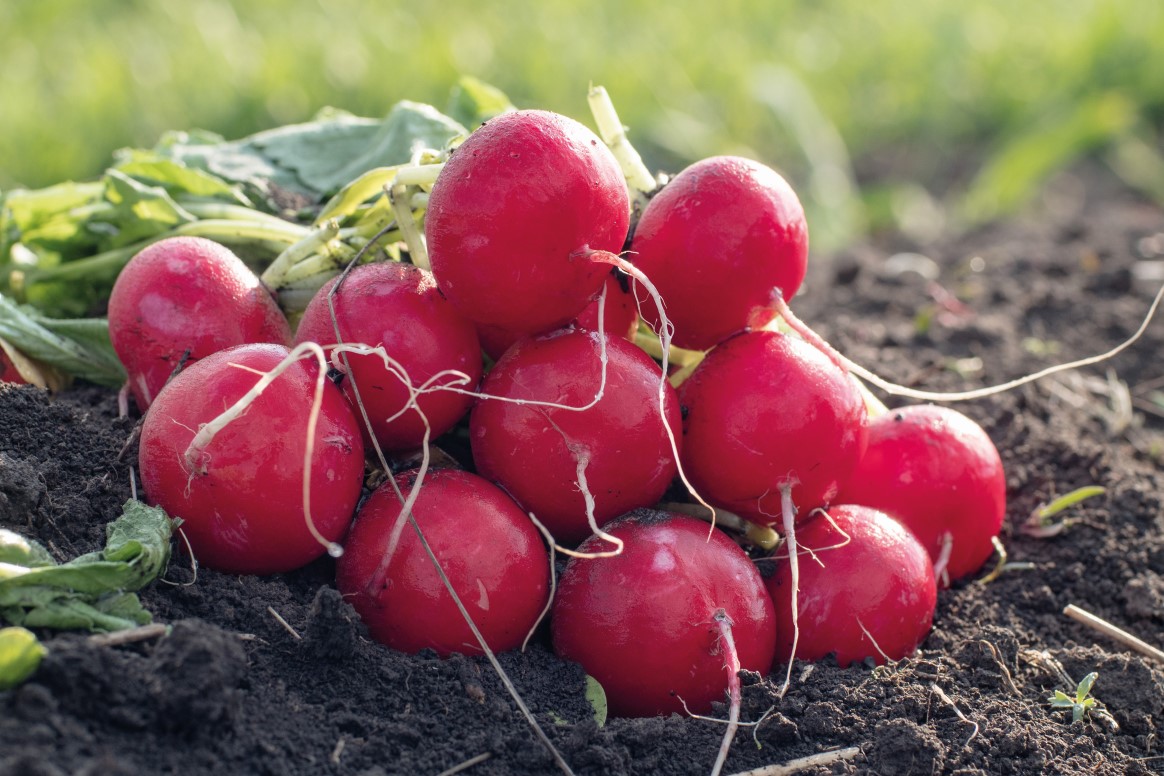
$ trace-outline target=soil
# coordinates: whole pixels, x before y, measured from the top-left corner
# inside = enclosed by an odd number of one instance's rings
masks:
[[[1008,474],[1009,513],[1002,537],[1012,565],[994,582],[961,582],[941,593],[934,629],[915,656],[887,667],[797,664],[790,693],[778,700],[771,681],[747,677],[742,718],[764,722],[739,734],[725,772],[736,772],[844,747],[860,747],[855,756],[812,772],[878,774],[1164,773],[1164,669],[1061,614],[1074,603],[1155,644],[1164,643],[1164,535],[1161,531],[1161,458],[1164,454],[1164,359],[1164,321],[1155,321],[1137,346],[1105,364],[958,407],[983,424],[1001,451]],[[144,592],[143,601],[170,633],[121,646],[98,646],[85,634],[42,633],[49,654],[30,682],[0,696],[0,774],[436,774],[464,763],[469,775],[559,772],[484,659],[401,654],[371,643],[356,615],[332,587],[333,562],[326,558],[293,574],[256,578],[190,571],[178,557],[163,580]],[[941,389],[990,385],[1063,360],[1104,351],[1136,329],[1156,288],[1138,277],[1164,255],[1164,212],[1123,189],[1101,169],[1082,168],[1055,181],[1024,216],[922,245],[902,235],[881,235],[816,265],[794,308],[841,350],[889,379]],[[0,388],[0,525],[37,537],[61,560],[102,546],[103,528],[129,496],[134,419],[117,419],[115,395],[89,386],[50,397],[34,388]],[[599,727],[584,696],[584,672],[553,657],[544,634],[523,654],[503,654],[500,661],[562,756],[578,774],[701,774],[712,768],[723,726],[690,718],[612,719]],[[1093,483],[1108,490],[1066,513],[1072,522],[1057,536],[1037,540],[1018,530],[1034,508],[1056,496]],[[1119,728],[1094,712],[1079,723],[1047,702],[1056,688],[1073,694],[1076,682],[1097,670],[1094,694]]]

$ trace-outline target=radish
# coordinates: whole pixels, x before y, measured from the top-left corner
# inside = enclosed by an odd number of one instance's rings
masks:
[[[808,233],[803,209],[793,189],[779,174],[762,164],[734,156],[719,156],[697,162],[679,173],[649,203],[637,224],[629,258],[653,281],[667,303],[667,312],[674,326],[674,345],[703,351],[746,327],[760,327],[777,316],[772,306],[774,294],[789,300],[799,288],[807,267]],[[658,332],[660,321],[654,311],[644,308],[643,316]]]
[[[516,343],[497,364],[482,385],[482,397],[469,418],[473,458],[480,474],[501,484],[525,509],[532,511],[560,543],[575,544],[589,535],[599,525],[634,508],[656,504],[676,474],[677,466],[665,423],[678,430],[681,420],[674,390],[663,379],[659,366],[645,353],[622,338],[579,330],[566,330]],[[661,413],[658,395],[662,383],[664,392]]]
[[[452,428],[468,410],[483,369],[480,346],[475,328],[442,297],[430,272],[414,266],[390,261],[354,267],[332,298],[336,317],[334,324],[328,300],[336,280],[323,286],[306,308],[295,338],[299,342],[312,341],[327,347],[340,342],[382,346],[397,364],[391,370],[378,355],[344,354],[351,374],[342,384],[345,395],[355,403],[357,390],[379,445],[390,452],[418,448],[427,436],[436,437]],[[437,386],[454,384],[468,391],[441,391]],[[427,388],[413,402],[413,390]]]
[[[240,415],[219,429],[218,416],[255,387],[261,375],[278,367],[290,353],[284,345],[248,344],[221,351],[188,366],[159,394],[144,418],[138,463],[148,500],[183,521],[181,528],[196,559],[210,568],[229,573],[267,574],[292,570],[310,562],[343,536],[354,512],[363,482],[364,460],[360,430],[355,416],[340,391],[322,376],[317,365],[294,360]],[[317,421],[312,404],[319,397]]]
[[[605,299],[602,325],[603,331],[633,342],[637,331],[639,318],[636,299],[623,275],[611,271],[605,282]],[[500,359],[507,349],[524,336],[497,327],[480,325],[476,327],[485,353],[495,361]],[[599,331],[598,315],[599,301],[596,299],[587,305],[570,326],[591,331]]]
[[[600,289],[610,266],[592,254],[622,249],[629,225],[629,196],[618,162],[592,132],[574,120],[547,111],[529,110],[501,114],[472,133],[444,165],[430,194],[425,220],[425,233],[432,270],[443,293],[463,314],[476,322],[524,334],[541,333],[563,325],[576,317]]]
[[[869,446],[855,473],[842,488],[839,500],[880,509],[904,524],[929,552],[939,581],[957,580],[977,571],[992,554],[995,537],[999,534],[1006,511],[1006,479],[999,453],[980,425],[953,409],[932,405],[915,405],[890,411],[875,418],[870,425]]]
[[[744,552],[717,528],[709,534],[706,522],[673,513],[641,509],[607,524],[607,531],[624,542],[623,553],[613,557],[571,559],[561,576],[552,611],[551,627],[554,650],[563,657],[577,662],[604,687],[611,713],[621,716],[649,716],[685,711],[704,714],[733,685],[738,698],[738,676],[728,666],[767,673],[773,659],[776,640],[772,604],[759,573]],[[579,552],[601,551],[606,542],[596,535],[581,544]]]
[[[140,251],[126,264],[113,287],[108,306],[109,329],[113,347],[129,375],[129,387],[140,410],[145,411],[177,368],[230,346],[248,343],[275,343],[285,345],[292,339],[289,325],[270,293],[234,253],[218,243],[199,237],[173,237],[156,242]]]
[[[865,506],[843,505],[829,508],[828,514],[815,517],[799,529],[799,543],[815,562],[801,563],[798,614],[799,639],[794,646],[789,589],[793,583],[789,556],[777,565],[776,572],[765,581],[774,602],[779,639],[776,654],[780,663],[791,659],[818,660],[833,652],[841,667],[868,658],[879,664],[903,658],[913,653],[931,629],[937,597],[934,573],[925,549],[904,527],[883,513]]]
[[[854,382],[817,349],[799,339],[771,331],[754,331],[735,336],[713,349],[680,388],[680,402],[685,411],[683,464],[697,491],[717,505],[760,524],[777,525],[783,520],[782,495],[786,490],[801,513],[832,501],[863,455],[867,442],[867,416],[864,402]]]
[[[417,470],[397,475],[396,484],[405,499],[417,489],[411,511],[434,554],[482,636],[494,652],[519,647],[547,604],[550,579],[549,556],[533,523],[504,492],[477,475],[453,469],[431,469],[419,483]],[[408,653],[430,648],[445,656],[455,652],[474,654],[482,652],[413,528],[405,526],[386,566],[383,562],[403,504],[389,482],[377,489],[361,508],[337,565],[337,588],[356,609],[377,641]]]

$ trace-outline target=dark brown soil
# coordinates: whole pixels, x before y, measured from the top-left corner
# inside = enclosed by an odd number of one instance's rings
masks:
[[[1132,774],[1164,771],[1164,670],[1062,615],[1073,602],[1155,643],[1164,643],[1164,542],[1160,522],[1164,426],[1151,391],[1164,383],[1164,321],[1155,321],[1140,345],[1102,366],[959,407],[988,429],[1007,465],[1010,504],[1003,538],[1015,567],[990,584],[963,583],[941,594],[935,628],[917,656],[886,668],[797,665],[792,690],[779,702],[769,682],[752,681],[745,689],[744,719],[755,720],[775,706],[757,731],[741,730],[727,765],[730,773],[842,747],[860,746],[860,755],[819,772],[884,774]],[[202,569],[194,582],[179,560],[143,597],[158,621],[174,625],[168,636],[121,647],[94,646],[84,634],[44,635],[50,653],[31,682],[0,696],[0,773],[435,774],[481,755],[469,774],[557,773],[486,661],[401,655],[370,642],[354,614],[331,587],[332,562],[325,559],[299,572],[267,578],[226,576]],[[889,378],[948,389],[995,383],[1062,360],[1103,351],[1135,330],[1155,289],[1137,280],[1136,264],[1164,257],[1164,213],[1123,191],[1099,169],[1060,179],[1028,216],[921,247],[891,234],[818,264],[795,309],[845,353]],[[130,494],[130,456],[120,455],[134,424],[116,418],[115,397],[92,388],[50,398],[33,389],[0,389],[0,525],[38,537],[61,559],[100,547],[104,526]],[[681,718],[593,722],[581,671],[552,657],[543,638],[524,654],[502,655],[503,665],[563,756],[577,773],[699,774],[709,772],[723,728],[713,723]],[[1030,539],[1016,529],[1039,503],[1091,483],[1108,492],[1070,512],[1074,523],[1054,539]],[[1076,724],[1047,702],[1054,689],[1069,691],[1090,671],[1099,671],[1094,693],[1118,723],[1118,732],[1096,715]],[[887,257],[903,252],[924,253],[940,266],[939,283],[963,304],[942,306],[939,288]],[[1121,380],[1141,410],[1126,425],[1111,409]]]

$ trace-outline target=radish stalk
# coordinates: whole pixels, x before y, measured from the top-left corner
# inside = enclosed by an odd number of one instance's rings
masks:
[[[388,191],[388,196],[400,230],[408,249],[411,260],[414,265],[431,271],[431,266],[423,234],[417,227],[415,217],[409,208],[408,185],[400,182],[400,176],[407,170],[402,170],[397,177],[397,182]],[[432,167],[437,165],[428,165]]]
[[[598,86],[589,89],[588,102],[603,142],[609,147],[623,172],[629,186],[636,191],[645,194],[652,192],[658,185],[656,180],[628,139],[626,133],[626,128],[621,122],[609,95],[604,87]]]

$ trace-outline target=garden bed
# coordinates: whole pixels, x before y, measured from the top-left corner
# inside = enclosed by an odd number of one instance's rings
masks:
[[[1003,538],[1014,566],[990,584],[960,583],[940,595],[934,630],[915,657],[887,667],[797,664],[786,698],[757,677],[745,682],[743,719],[754,721],[774,706],[760,727],[741,730],[728,761],[728,773],[844,747],[859,747],[861,753],[826,770],[835,773],[1129,774],[1164,771],[1157,720],[1164,722],[1164,670],[1062,615],[1073,603],[1159,644],[1164,622],[1164,542],[1160,522],[1164,424],[1154,384],[1164,390],[1164,322],[1156,321],[1139,344],[1105,365],[957,407],[983,425],[1002,453],[1008,476],[1009,510]],[[143,601],[170,633],[120,646],[102,645],[81,634],[42,634],[49,652],[37,674],[20,689],[0,695],[0,773],[103,773],[435,774],[478,757],[469,774],[554,773],[557,769],[484,659],[402,655],[372,643],[331,584],[335,562],[326,558],[292,574],[255,579],[190,569],[178,553],[165,579],[143,593]],[[794,308],[849,357],[891,379],[943,390],[992,384],[1065,360],[1104,351],[1136,329],[1156,288],[1136,270],[1164,257],[1164,212],[1122,189],[1101,169],[1085,168],[1056,180],[1028,215],[924,247],[898,235],[881,236],[815,265]],[[130,495],[134,418],[118,419],[114,393],[82,386],[52,398],[28,386],[0,388],[0,525],[38,538],[61,560],[101,547],[104,527]],[[553,658],[544,634],[523,654],[502,655],[502,664],[564,758],[577,773],[706,774],[715,758],[722,726],[687,718],[594,721],[581,669]],[[1087,484],[1108,490],[1065,514],[1073,522],[1057,536],[1036,540],[1017,529],[1039,504]],[[1093,693],[1119,725],[1117,732],[1095,713],[1077,724],[1047,701],[1094,670],[1099,674]],[[903,253],[921,253],[936,262],[937,279],[922,277],[932,265]],[[1118,410],[1129,395],[1143,413]]]

